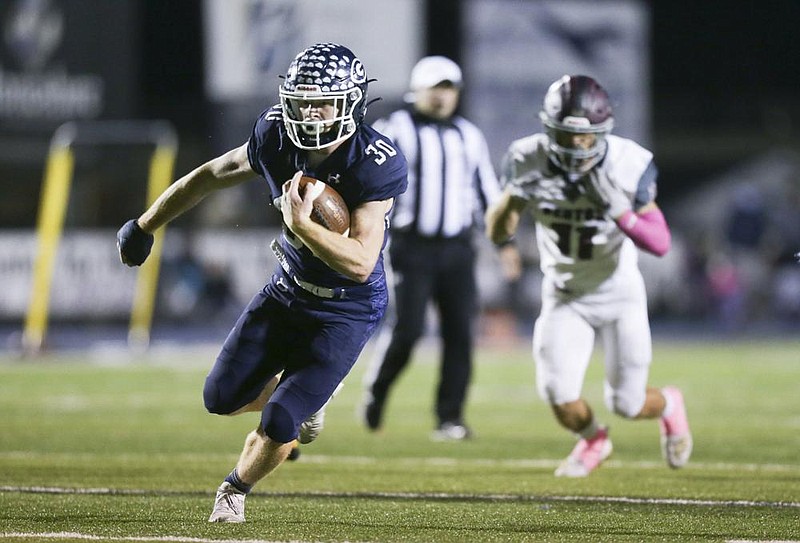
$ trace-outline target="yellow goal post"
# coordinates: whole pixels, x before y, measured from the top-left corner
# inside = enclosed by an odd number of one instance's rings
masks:
[[[51,140],[44,176],[37,219],[37,245],[30,296],[22,337],[24,352],[37,353],[42,349],[47,329],[50,297],[56,256],[63,229],[74,171],[75,145],[101,146],[110,145],[153,145],[154,149],[150,157],[146,205],[150,205],[171,183],[179,139],[171,123],[161,120],[109,120],[105,121],[76,121],[66,123],[57,128]],[[161,228],[155,234],[155,243],[149,259],[138,269],[130,319],[128,342],[131,347],[145,348],[149,344],[165,228]]]

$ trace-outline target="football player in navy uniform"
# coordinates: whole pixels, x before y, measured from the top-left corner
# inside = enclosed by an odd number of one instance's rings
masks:
[[[487,235],[497,244],[515,235],[522,212],[529,211],[533,217],[543,276],[541,312],[534,327],[533,345],[538,393],[549,403],[559,423],[579,438],[571,454],[557,467],[556,476],[586,477],[613,452],[608,428],[597,419],[581,392],[597,334],[605,349],[605,399],[608,409],[628,419],[659,419],[663,453],[668,464],[675,469],[687,464],[693,446],[681,391],[674,387],[655,388],[647,385],[652,352],[645,286],[637,262],[637,248],[661,256],[669,250],[672,236],[656,201],[656,169],[651,152],[633,141],[609,134],[615,121],[607,92],[591,76],[564,76],[552,84],[545,96],[540,117],[546,130],[512,142],[504,160],[503,179],[506,186],[503,196],[487,213]]]
[[[210,522],[243,522],[245,497],[252,487],[286,459],[294,441],[309,442],[320,430],[319,414],[356,361],[383,316],[388,300],[382,252],[387,240],[386,218],[396,197],[406,189],[407,162],[389,139],[362,122],[367,108],[367,76],[363,64],[347,47],[332,43],[318,43],[297,54],[279,88],[280,103],[259,114],[248,142],[202,165],[174,182],[139,219],[128,221],[117,234],[120,257],[127,266],[141,265],[150,253],[154,231],[196,205],[209,193],[242,183],[257,174],[265,179],[283,220],[283,235],[271,244],[279,263],[269,282],[253,298],[235,324],[205,382],[204,401],[209,413],[228,415],[260,410],[260,425],[247,436],[239,461],[218,489]],[[303,174],[323,181],[341,194],[351,214],[350,229],[342,236],[311,220],[313,201],[318,192],[309,190],[301,197],[298,181]]]

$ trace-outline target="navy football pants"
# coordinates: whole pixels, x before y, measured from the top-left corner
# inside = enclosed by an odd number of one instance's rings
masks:
[[[206,379],[204,390],[204,403],[210,413],[230,414],[256,399],[271,378],[283,371],[280,383],[262,413],[261,426],[272,440],[286,443],[296,438],[300,424],[323,405],[351,369],[384,313],[387,300],[385,285],[367,299],[327,300],[317,298],[297,288],[280,286],[274,281],[254,297],[239,318],[227,338],[215,363]]]

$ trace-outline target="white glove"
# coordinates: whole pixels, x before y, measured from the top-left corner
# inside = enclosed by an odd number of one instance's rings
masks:
[[[627,211],[632,210],[632,202],[629,196],[619,187],[615,181],[605,174],[592,171],[590,175],[591,185],[599,199],[606,205],[605,214],[613,219],[617,219]]]

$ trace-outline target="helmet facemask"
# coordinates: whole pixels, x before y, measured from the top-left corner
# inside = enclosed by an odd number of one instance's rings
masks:
[[[607,146],[606,135],[610,133],[613,127],[613,118],[610,118],[599,124],[592,125],[587,118],[566,116],[561,123],[541,112],[540,117],[545,127],[549,142],[548,147],[551,159],[562,169],[568,173],[579,174],[586,173],[601,161],[605,154]],[[595,142],[588,148],[573,147],[559,143],[561,133],[566,135],[568,139],[573,134],[595,134]]]
[[[280,96],[283,109],[285,127],[292,142],[298,147],[305,150],[318,150],[337,144],[351,135],[357,128],[356,110],[363,97],[359,88],[336,92],[321,92],[318,86],[308,85],[299,85],[292,93],[280,88]],[[308,114],[315,109],[320,110],[331,104],[334,114],[328,118],[309,117]]]

